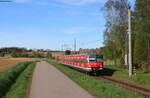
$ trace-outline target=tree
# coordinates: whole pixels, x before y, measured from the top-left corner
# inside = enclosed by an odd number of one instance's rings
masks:
[[[127,55],[127,27],[128,19],[127,12],[128,10],[126,6],[124,5],[128,5],[128,1],[126,0],[108,0],[105,5],[104,8],[105,13],[106,17],[106,29],[104,33],[104,37],[105,41],[104,42],[105,46],[109,49],[106,49],[104,55],[109,55],[109,59],[117,60],[118,58],[119,62],[119,65],[122,65],[124,62],[124,57],[126,53]],[[111,56],[113,57],[110,57]]]
[[[126,6],[124,5],[128,5],[128,0],[108,0],[105,5],[104,9],[106,17],[106,29],[104,33],[105,42],[104,40],[105,47],[102,50],[103,53],[106,58],[112,60],[116,60],[120,59],[120,64],[123,64],[124,56],[128,52],[127,49],[128,49],[127,44],[127,22],[128,24],[127,10],[128,10]],[[147,71],[150,71],[150,1],[148,0],[136,0],[135,7],[135,8],[132,12],[132,22],[131,20],[132,26],[132,38],[133,56],[134,65],[138,65],[139,68],[142,68]]]
[[[135,41],[134,46],[135,44],[134,49],[134,63],[138,64],[140,68],[141,66],[146,67],[150,66],[150,1],[148,0],[136,0],[135,9],[135,17],[134,15],[135,19],[135,26],[134,24],[135,32]]]
[[[70,50],[66,50],[65,53],[65,55],[70,55],[71,53],[71,51]]]

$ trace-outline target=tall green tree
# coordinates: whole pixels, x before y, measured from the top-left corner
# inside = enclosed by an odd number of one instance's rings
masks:
[[[135,9],[135,26],[134,24],[135,32],[135,36],[134,57],[134,63],[135,63],[141,66],[142,65],[146,65],[146,67],[150,66],[150,0],[136,0]]]
[[[128,18],[127,13],[128,9],[127,9],[126,5],[128,5],[128,1],[126,0],[108,0],[105,5],[104,8],[106,20],[106,31],[104,33],[104,39],[105,39],[104,43],[108,49],[104,51],[104,55],[107,55],[108,59],[112,59],[116,60],[119,59],[119,65],[125,64],[124,63],[124,58],[126,53],[127,55],[127,28]]]

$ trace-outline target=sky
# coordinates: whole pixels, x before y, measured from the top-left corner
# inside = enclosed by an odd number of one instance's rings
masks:
[[[76,39],[77,46],[78,50],[80,48],[97,48],[103,46],[103,33],[105,29],[105,20],[102,9],[106,0],[14,0],[13,2],[5,3],[0,3],[0,47],[24,47],[30,49],[44,49],[61,50],[63,45],[63,49],[69,49],[73,50],[74,39],[75,40]]]

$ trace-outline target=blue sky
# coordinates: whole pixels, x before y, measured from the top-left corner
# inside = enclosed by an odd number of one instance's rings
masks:
[[[104,25],[105,25],[105,21],[103,13],[101,10],[106,0],[14,0],[14,2],[8,3],[0,3],[0,47],[10,47],[12,46],[30,48],[35,49],[48,49],[59,50],[61,49],[61,45],[65,44],[69,45],[65,48],[69,48],[73,49],[73,43],[75,38],[77,41],[77,48],[94,48],[103,46],[103,32],[105,28]]]

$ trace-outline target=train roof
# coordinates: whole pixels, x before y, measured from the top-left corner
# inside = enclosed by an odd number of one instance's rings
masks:
[[[83,54],[78,54],[66,55],[64,56],[104,56],[102,54],[92,53],[85,53]]]

